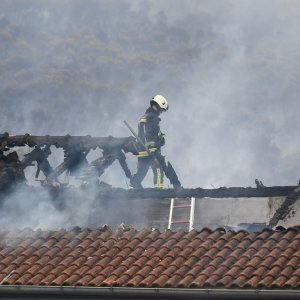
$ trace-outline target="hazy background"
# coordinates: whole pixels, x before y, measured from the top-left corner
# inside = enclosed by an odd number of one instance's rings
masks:
[[[12,134],[57,135],[129,136],[129,132],[122,123],[124,119],[136,127],[138,119],[144,112],[151,98],[157,94],[162,94],[169,100],[170,110],[162,116],[161,126],[166,135],[166,145],[162,151],[172,163],[185,187],[254,186],[254,179],[258,178],[266,185],[295,185],[300,177],[298,170],[300,162],[299,122],[300,62],[300,2],[291,0],[234,0],[162,0],[158,1],[136,0],[0,0],[0,132],[7,131]],[[125,177],[118,166],[114,165],[104,179],[116,186],[125,186]],[[134,172],[136,165],[136,158],[128,154],[130,167]],[[147,180],[151,186],[151,176]]]

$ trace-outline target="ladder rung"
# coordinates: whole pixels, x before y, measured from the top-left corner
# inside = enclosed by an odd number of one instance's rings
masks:
[[[177,206],[173,206],[173,208],[189,208],[192,206],[190,205],[175,205]]]
[[[175,224],[186,223],[190,223],[190,221],[188,220],[176,220],[178,221],[173,221],[170,223]]]

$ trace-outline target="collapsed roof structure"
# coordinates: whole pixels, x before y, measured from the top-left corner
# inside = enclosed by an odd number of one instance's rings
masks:
[[[41,170],[45,179],[42,181],[43,185],[59,185],[58,177],[66,171],[72,173],[76,172],[79,169],[83,170],[82,177],[86,183],[95,180],[103,174],[105,169],[111,165],[116,160],[118,160],[127,178],[131,178],[131,173],[126,163],[125,152],[134,152],[134,147],[133,143],[135,139],[131,137],[122,138],[106,137],[76,136],[30,136],[29,134],[21,135],[11,135],[5,133],[0,135],[0,189],[7,189],[16,183],[25,181],[24,170],[34,162],[37,164],[37,171],[35,177],[37,181]],[[62,148],[64,152],[64,160],[57,168],[52,168],[47,158],[51,153],[50,146],[58,148]],[[90,151],[98,148],[102,150],[102,156],[88,164],[86,157]],[[20,161],[17,152],[12,149],[19,148],[26,146],[30,149],[22,161]],[[7,150],[8,154],[4,154]]]
[[[110,137],[72,136],[51,136],[11,135],[3,132],[0,136],[0,194],[11,192],[18,185],[26,183],[24,171],[27,167],[36,165],[35,180],[40,181],[42,186],[47,188],[51,191],[53,196],[63,199],[65,195],[65,190],[73,189],[65,184],[61,184],[59,177],[65,172],[76,175],[81,181],[83,188],[93,187],[97,191],[95,197],[99,199],[140,199],[163,199],[179,198],[181,199],[194,197],[198,199],[213,198],[211,199],[240,198],[280,198],[279,203],[268,220],[262,220],[264,224],[273,227],[290,215],[293,211],[293,206],[299,198],[299,186],[266,187],[259,181],[255,179],[256,187],[239,188],[195,189],[167,189],[163,190],[141,189],[127,191],[122,189],[114,188],[100,180],[105,171],[114,161],[118,161],[126,177],[130,179],[132,175],[126,161],[126,153],[136,153],[135,138],[131,137],[124,137],[120,138]],[[51,153],[51,147],[62,148],[64,153],[64,161],[54,168],[49,162],[48,158]],[[102,150],[102,155],[89,163],[86,158],[89,152],[98,148]],[[22,149],[24,158],[20,160],[16,150]],[[118,220],[120,225],[123,220]],[[223,226],[229,224],[217,224]]]
[[[234,298],[245,299],[298,299],[300,284],[300,245],[299,220],[299,186],[264,187],[258,180],[255,187],[238,187],[210,189],[143,189],[127,190],[112,187],[99,181],[105,170],[117,159],[127,178],[132,177],[124,156],[128,152],[134,153],[134,138],[53,136],[10,135],[7,133],[0,135],[0,197],[1,201],[20,186],[24,194],[37,194],[42,190],[49,191],[54,205],[60,210],[64,210],[65,201],[74,201],[74,195],[92,195],[93,201],[88,203],[91,207],[86,224],[76,216],[74,222],[75,228],[36,230],[16,228],[0,230],[0,295],[10,297],[52,297],[56,299],[67,297],[77,298],[84,297],[110,299],[138,299],[167,298],[230,299]],[[189,228],[179,223],[170,228],[170,204],[173,198],[183,202],[194,198],[193,223]],[[82,182],[82,186],[76,187],[61,184],[59,178],[63,172],[77,173]],[[55,168],[51,166],[48,157],[51,152],[51,146],[63,148],[65,160]],[[34,163],[36,167],[35,179],[40,180],[41,187],[27,186],[24,170]],[[89,151],[97,148],[102,149],[102,156],[89,163],[86,158]],[[25,148],[24,158],[20,160],[16,149]],[[181,211],[177,216],[182,219],[186,218]],[[276,227],[277,224],[291,228]],[[102,225],[108,223],[111,228]]]

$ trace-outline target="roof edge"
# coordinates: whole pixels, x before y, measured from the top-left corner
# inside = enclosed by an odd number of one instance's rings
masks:
[[[78,295],[101,296],[121,296],[119,297],[138,296],[143,297],[148,296],[160,298],[167,297],[179,297],[205,299],[224,299],[229,297],[232,299],[239,299],[242,295],[245,299],[254,297],[260,299],[299,299],[300,295],[300,290],[293,289],[279,290],[269,290],[247,289],[194,289],[172,288],[143,288],[121,287],[92,287],[70,286],[27,286],[16,285],[12,286],[0,286],[0,295],[59,295],[80,296]]]

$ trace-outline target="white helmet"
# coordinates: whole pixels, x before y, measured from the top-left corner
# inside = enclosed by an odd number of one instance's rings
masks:
[[[168,109],[168,103],[166,99],[166,98],[161,95],[156,95],[155,98],[154,96],[150,102],[152,104],[153,102],[157,104],[163,111],[167,111]]]

